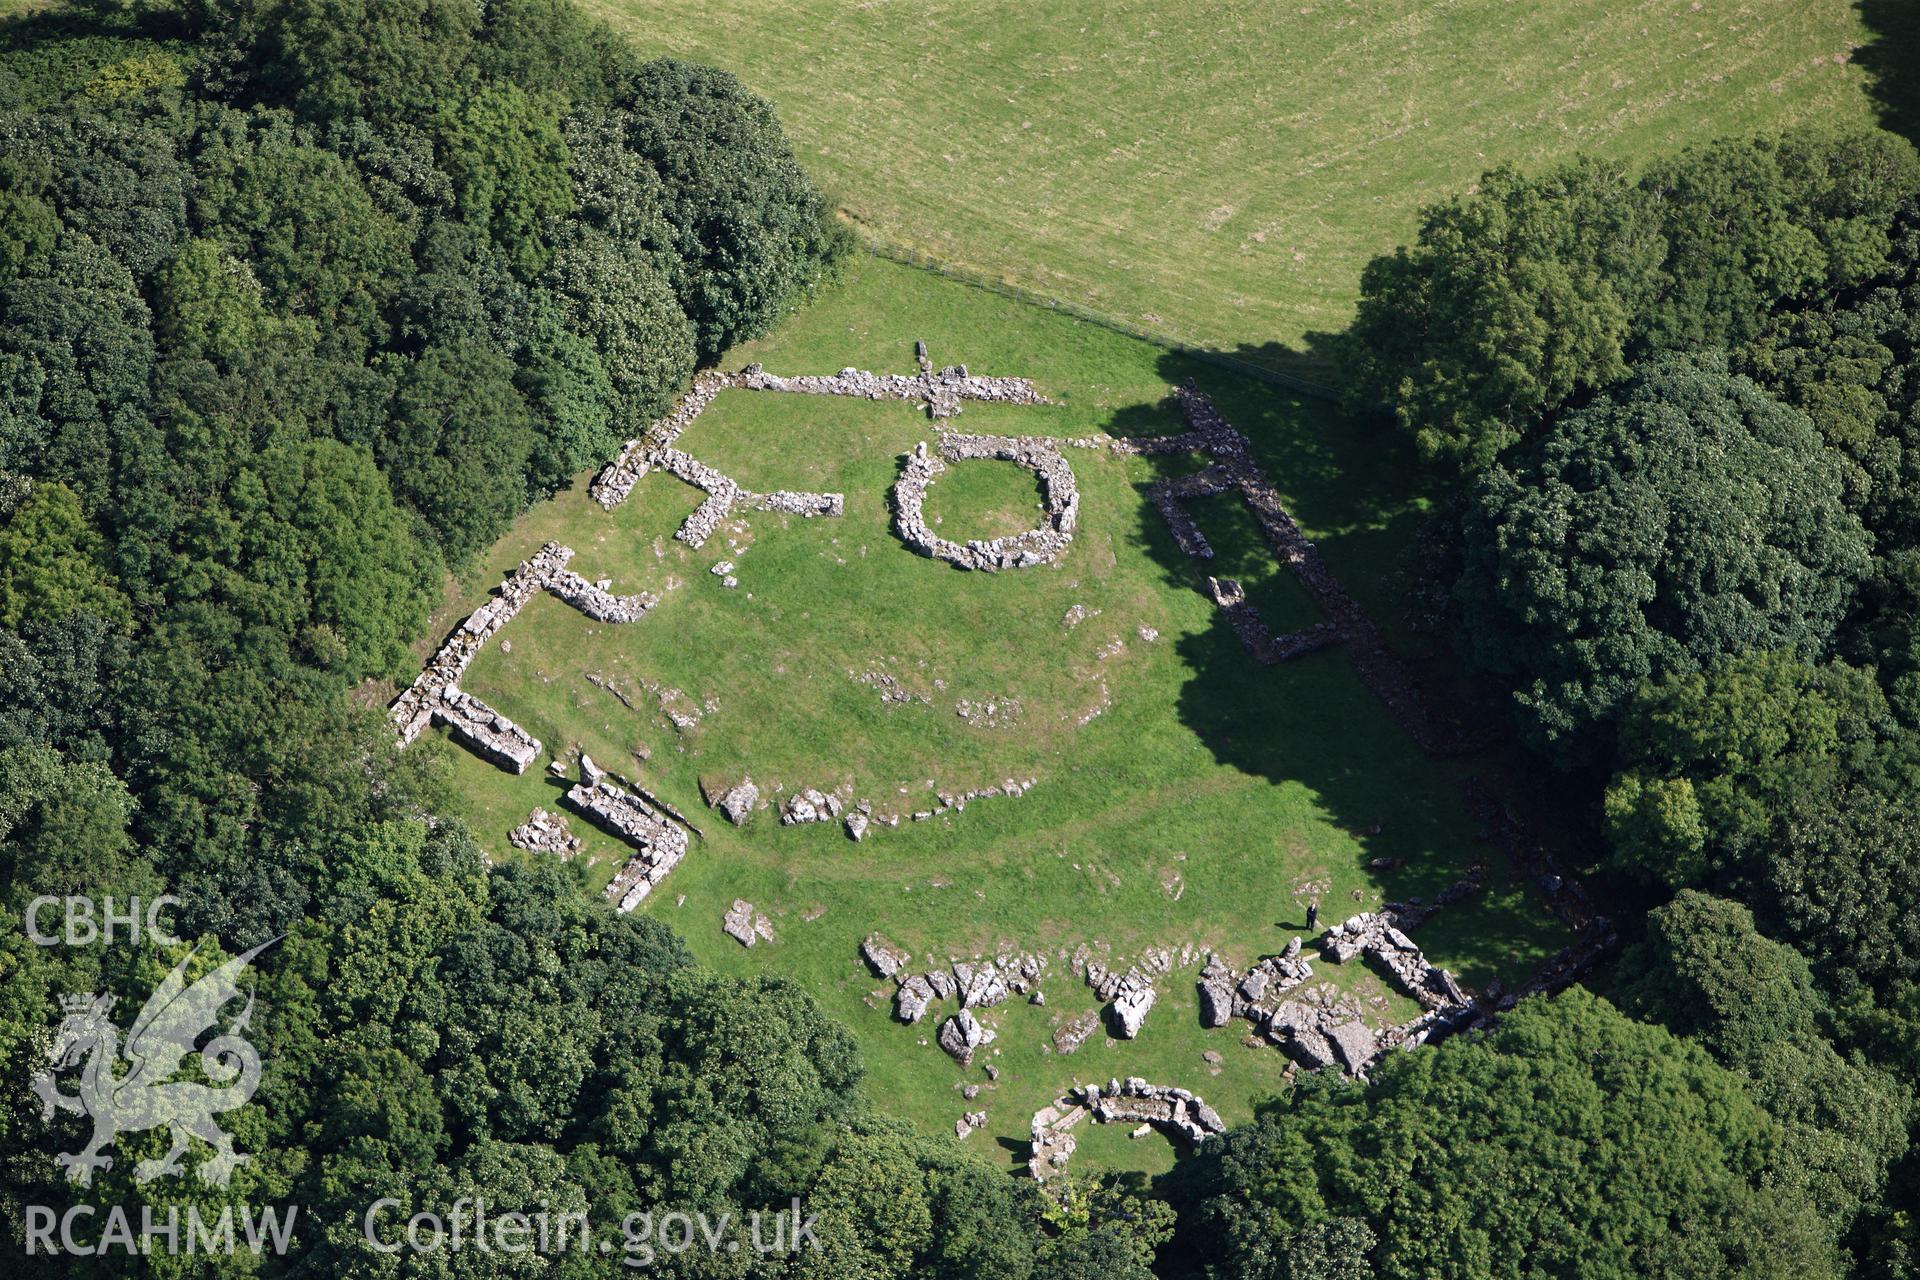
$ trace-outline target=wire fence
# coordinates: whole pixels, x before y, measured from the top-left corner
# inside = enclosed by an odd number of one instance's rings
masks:
[[[1163,331],[1145,329],[1064,300],[1048,296],[992,276],[950,264],[925,253],[872,238],[863,238],[864,249],[874,256],[925,270],[955,281],[1032,305],[1067,314],[1081,321],[1149,343],[1181,355],[1271,385],[1283,387],[1311,397],[1331,401],[1339,400],[1339,391],[1329,385],[1235,357],[1210,348],[1197,347]]]

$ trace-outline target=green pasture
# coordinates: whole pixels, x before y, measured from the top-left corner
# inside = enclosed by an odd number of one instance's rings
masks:
[[[1444,0],[1049,0],[1041,5],[1010,0],[728,0],[587,0],[586,5],[642,47],[729,68],[775,102],[803,160],[863,232],[1149,330],[1325,377],[1311,336],[1345,327],[1366,261],[1415,235],[1417,209],[1468,188],[1484,170],[1504,162],[1539,167],[1581,151],[1637,162],[1713,136],[1812,121],[1871,123],[1872,35],[1851,0]]]
[[[1476,834],[1456,788],[1466,764],[1432,762],[1399,731],[1338,650],[1269,669],[1253,664],[1201,592],[1202,567],[1180,555],[1141,492],[1163,464],[1070,448],[1083,499],[1079,534],[1061,565],[994,575],[966,573],[910,553],[891,533],[887,497],[901,455],[934,433],[911,404],[727,390],[681,439],[681,447],[753,488],[834,489],[847,495],[843,520],[748,514],[696,552],[670,536],[701,495],[656,472],[610,514],[587,499],[584,483],[533,510],[449,595],[435,635],[469,611],[510,567],[550,537],[574,546],[582,574],[664,597],[658,610],[634,625],[597,625],[550,596],[536,599],[475,663],[463,686],[527,726],[562,758],[581,748],[689,814],[705,836],[647,905],[717,969],[790,975],[857,1032],[876,1103],[938,1131],[975,1106],[1015,1161],[1032,1112],[1074,1081],[1132,1074],[1189,1084],[1236,1121],[1282,1084],[1282,1054],[1197,1025],[1192,968],[1174,973],[1138,1042],[1091,1041],[1071,1058],[1045,1051],[1054,1021],[1095,1005],[1059,956],[1084,942],[1129,960],[1154,943],[1219,948],[1238,966],[1281,948],[1302,923],[1294,892],[1305,881],[1330,880],[1325,916],[1439,889],[1481,858],[1497,872],[1491,891],[1430,925],[1435,957],[1475,984],[1518,975],[1564,939]],[[957,424],[966,430],[1078,437],[1180,430],[1165,401],[1171,381],[1196,376],[1258,444],[1269,472],[1355,594],[1386,617],[1395,609],[1394,573],[1412,521],[1398,453],[1317,403],[1287,400],[1096,327],[892,264],[862,259],[842,282],[767,340],[730,356],[788,373],[911,368],[913,339],[978,371],[1032,376],[1056,403],[1042,408],[969,405]],[[888,1017],[888,990],[859,964],[858,941],[874,929],[935,963],[1009,947],[1050,956],[1044,1008],[1016,1002],[991,1011],[1000,1081],[967,1106],[957,1088],[986,1081],[981,1063],[964,1072],[933,1046],[934,1020],[909,1029]],[[769,810],[738,831],[703,806],[701,785],[751,775],[763,789],[844,786],[883,813],[933,808],[935,793],[1034,779],[1032,792],[849,840],[837,824],[781,829]],[[1033,478],[1007,463],[957,463],[933,485],[927,509],[950,537],[989,535],[1038,520]],[[1221,554],[1212,569],[1240,575],[1277,629],[1315,617],[1305,592],[1275,568],[1243,507],[1223,497],[1203,502],[1198,517]],[[556,810],[561,786],[539,769],[517,778],[449,749],[461,811],[496,856],[518,856],[504,837],[537,804]],[[772,917],[777,939],[747,951],[721,933],[720,916],[737,896]],[[1090,1159],[1145,1168],[1169,1160],[1166,1144],[1098,1134]],[[1392,1022],[1413,1009],[1366,970],[1324,968]],[[596,885],[624,859],[620,844],[576,819]],[[887,674],[910,701],[886,702],[873,674]],[[725,559],[739,584],[729,589],[711,568]],[[1200,1057],[1210,1048],[1226,1056],[1216,1073]]]

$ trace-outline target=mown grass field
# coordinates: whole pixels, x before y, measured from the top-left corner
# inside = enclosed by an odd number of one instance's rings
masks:
[[[1086,941],[1131,958],[1151,944],[1215,946],[1241,967],[1283,946],[1301,922],[1295,886],[1328,879],[1327,918],[1388,898],[1433,892],[1481,858],[1497,873],[1492,890],[1423,929],[1431,954],[1474,984],[1516,975],[1564,940],[1474,831],[1455,785],[1467,763],[1434,764],[1405,739],[1338,650],[1272,669],[1255,666],[1200,591],[1200,566],[1180,555],[1141,492],[1156,464],[1070,449],[1083,498],[1079,535],[1060,566],[991,575],[965,573],[910,553],[891,533],[887,497],[901,454],[934,435],[913,405],[728,390],[682,438],[680,446],[753,488],[835,489],[847,494],[846,518],[805,521],[755,513],[696,553],[670,537],[701,495],[656,472],[610,515],[576,488],[532,510],[447,599],[436,638],[545,538],[568,542],[584,575],[665,596],[656,612],[631,626],[596,625],[551,597],[537,598],[477,661],[462,685],[527,726],[557,754],[579,747],[686,811],[707,833],[645,907],[678,929],[702,960],[724,971],[790,974],[855,1030],[868,1060],[873,1101],[936,1132],[979,1105],[1009,1160],[1022,1160],[1030,1114],[1073,1081],[1132,1074],[1193,1086],[1235,1121],[1281,1085],[1282,1054],[1197,1025],[1192,968],[1170,977],[1139,1041],[1110,1046],[1100,1036],[1066,1059],[1044,1051],[1054,1020],[1096,1006],[1058,954]],[[1100,328],[889,263],[861,258],[837,286],[767,340],[729,356],[787,373],[910,368],[917,336],[939,361],[1034,377],[1057,404],[1039,409],[969,405],[961,429],[1075,436],[1179,430],[1163,402],[1171,381],[1195,375],[1261,448],[1267,468],[1338,573],[1384,620],[1396,615],[1394,570],[1411,523],[1400,457],[1320,405],[1288,400]],[[1045,1008],[1012,1002],[987,1016],[999,1030],[999,1084],[965,1105],[957,1087],[985,1081],[980,1063],[963,1072],[933,1045],[934,1019],[909,1029],[889,1018],[888,990],[858,962],[858,941],[872,929],[939,963],[1006,945],[1051,956]],[[1034,778],[1034,790],[851,842],[837,824],[781,829],[767,811],[738,832],[702,805],[699,782],[750,774],[765,788],[851,784],[879,808],[930,808],[932,792]],[[1038,516],[1032,476],[1005,463],[963,463],[935,482],[927,509],[951,537],[1024,527]],[[1314,617],[1304,591],[1275,568],[1243,507],[1219,497],[1198,513],[1220,552],[1213,571],[1240,574],[1276,629]],[[444,746],[450,755],[462,811],[497,856],[518,856],[504,837],[536,804],[557,810],[560,786],[537,769],[518,779]],[[721,915],[737,896],[772,916],[778,940],[746,951],[721,933]],[[1166,1143],[1095,1134],[1087,1159],[1150,1168],[1172,1159]],[[1413,1009],[1364,969],[1322,967],[1397,1022]],[[601,883],[624,857],[621,846],[575,819]],[[860,675],[888,672],[917,700],[889,705]],[[678,732],[662,712],[659,693],[699,724]],[[962,701],[997,708],[991,721],[960,717]],[[740,582],[730,590],[709,569],[724,558]],[[1388,873],[1365,870],[1376,857],[1404,861]],[[1217,1075],[1201,1059],[1209,1048],[1227,1056]]]
[[[1813,120],[1858,124],[1874,118],[1854,49],[1871,39],[1849,0],[1291,0],[1277,5],[1243,0],[924,0],[728,0],[583,0],[642,47],[728,67],[776,103],[804,161],[855,222],[870,233],[1151,330],[1280,364],[1312,334],[1345,327],[1366,260],[1412,238],[1420,205],[1455,194],[1500,162],[1544,165],[1578,150],[1635,161],[1711,136]]]

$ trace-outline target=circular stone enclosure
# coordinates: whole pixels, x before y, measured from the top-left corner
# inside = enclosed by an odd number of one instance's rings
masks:
[[[963,569],[990,572],[1057,562],[1070,545],[1078,518],[1077,480],[1053,440],[1041,437],[1007,437],[952,434],[943,435],[937,454],[923,440],[904,460],[893,493],[896,529],[904,542],[917,552]],[[967,460],[997,460],[1015,463],[1038,476],[1044,516],[1037,528],[997,538],[960,543],[937,536],[925,520],[924,507],[928,485],[952,463]]]

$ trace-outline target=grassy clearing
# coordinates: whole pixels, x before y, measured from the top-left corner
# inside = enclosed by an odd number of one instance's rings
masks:
[[[965,956],[1007,943],[1054,957],[1045,1005],[995,1009],[1001,1078],[979,1101],[1010,1160],[1021,1158],[1030,1113],[1068,1084],[1118,1073],[1189,1084],[1235,1120],[1281,1084],[1282,1055],[1198,1026],[1191,971],[1174,974],[1139,1041],[1109,1046],[1097,1037],[1069,1059],[1044,1052],[1053,1021],[1095,1005],[1058,952],[1095,941],[1126,957],[1153,943],[1217,946],[1239,965],[1281,947],[1301,922],[1292,887],[1311,877],[1333,881],[1326,914],[1437,889],[1483,856],[1455,786],[1460,767],[1430,762],[1395,727],[1337,650],[1273,669],[1255,667],[1200,592],[1200,567],[1179,555],[1140,490],[1158,474],[1149,462],[1070,449],[1083,496],[1080,535],[1060,567],[974,575],[911,554],[890,533],[887,497],[901,455],[932,432],[913,406],[727,391],[682,439],[682,447],[754,488],[831,488],[847,494],[845,519],[805,521],[755,513],[695,553],[670,538],[699,495],[656,474],[610,515],[575,489],[533,510],[449,598],[441,622],[450,626],[511,566],[549,537],[576,547],[580,572],[666,596],[656,613],[626,628],[595,625],[551,598],[537,599],[475,664],[464,685],[559,749],[577,744],[695,817],[707,834],[649,905],[717,969],[790,974],[857,1031],[879,1105],[942,1131],[966,1108],[956,1088],[984,1075],[960,1070],[931,1043],[934,1023],[901,1027],[855,952],[863,934],[878,927],[921,958]],[[1355,593],[1389,615],[1391,572],[1413,513],[1394,503],[1403,462],[1317,404],[1286,401],[1103,330],[890,264],[868,261],[771,339],[732,355],[786,373],[909,366],[914,337],[928,338],[936,360],[1035,377],[1058,404],[1036,409],[969,406],[962,429],[1071,436],[1178,429],[1162,402],[1171,380],[1196,374],[1263,449],[1270,472]],[[853,784],[879,808],[929,808],[931,792],[1034,777],[1034,791],[850,842],[837,827],[779,828],[767,812],[737,832],[701,805],[699,781],[751,773],[763,787]],[[1518,972],[1562,940],[1518,885],[1503,881],[1432,930],[1435,957],[1475,983]],[[1034,519],[1032,477],[1012,466],[956,463],[931,489],[946,524],[981,532]],[[1198,512],[1225,571],[1242,575],[1277,627],[1311,621],[1311,605],[1291,578],[1276,573],[1243,509],[1221,500]],[[556,807],[559,788],[540,774],[516,779],[454,751],[462,808],[490,850],[509,856],[504,833],[537,804]],[[774,917],[778,941],[745,951],[720,933],[720,914],[738,896]],[[1100,1137],[1090,1152],[1115,1164],[1152,1168],[1170,1159],[1166,1145]],[[1329,972],[1399,1020],[1410,1008],[1363,968]],[[600,882],[623,857],[618,844],[578,823]],[[889,704],[862,675],[888,673],[916,700]],[[709,568],[731,560],[740,586],[728,590]],[[698,725],[676,732],[661,697]],[[1227,1055],[1217,1075],[1200,1060],[1206,1048]],[[1365,864],[1384,856],[1405,865],[1376,875]],[[963,720],[962,701],[995,712]]]
[[[1852,50],[1870,40],[1850,0],[1567,0],[1546,5],[1496,0],[1311,0],[1276,5],[1240,0],[941,0],[844,4],[834,0],[587,0],[587,7],[652,49],[726,66],[776,102],[804,160],[857,222],[879,236],[1189,341],[1277,362],[1314,332],[1344,328],[1366,260],[1413,235],[1417,208],[1460,191],[1498,162],[1543,165],[1577,150],[1635,160],[1714,135],[1813,120],[1867,122],[1874,118]]]

